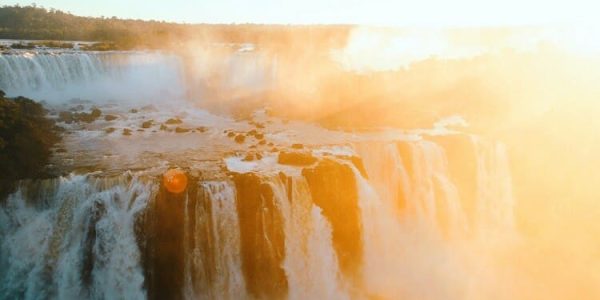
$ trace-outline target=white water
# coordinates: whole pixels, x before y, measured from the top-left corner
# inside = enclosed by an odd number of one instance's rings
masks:
[[[0,274],[0,298],[44,299],[48,298],[71,299],[89,298],[94,299],[145,299],[145,292],[142,288],[144,278],[140,264],[140,254],[135,240],[134,223],[136,214],[144,208],[156,189],[127,173],[117,178],[99,179],[82,176],[71,176],[49,181],[38,182],[38,186],[24,186],[8,198],[6,204],[0,210],[0,264],[3,270]],[[91,269],[83,264],[90,255],[93,261]],[[84,277],[85,269],[89,270],[87,284]],[[90,230],[95,231],[95,239],[91,234]]]
[[[500,144],[484,142],[476,138],[471,138],[477,157],[477,177],[476,222],[472,226],[477,234],[471,240],[466,234],[468,221],[460,197],[449,172],[444,149],[432,142],[426,141],[409,142],[409,157],[402,156],[395,143],[356,144],[357,151],[363,160],[369,177],[368,181],[355,169],[363,227],[364,253],[364,277],[367,293],[389,298],[420,299],[460,299],[481,297],[479,288],[495,278],[494,271],[486,267],[493,253],[493,247],[485,247],[485,240],[494,239],[500,243],[510,241],[505,238],[514,233],[514,220],[512,190],[505,149]],[[397,209],[400,201],[405,201],[403,210]],[[411,175],[407,169],[406,162],[411,162]]]
[[[241,268],[240,231],[236,203],[235,187],[229,182],[210,181],[201,183],[201,190],[198,192],[204,195],[197,198],[210,200],[210,216],[212,223],[209,233],[213,242],[211,251],[214,256],[214,265],[202,261],[201,253],[202,247],[199,235],[204,234],[201,219],[208,218],[202,207],[202,203],[197,202],[192,212],[186,209],[186,229],[190,218],[196,218],[196,223],[193,232],[186,234],[191,234],[193,243],[191,253],[187,253],[186,260],[185,296],[189,299],[236,299],[245,298],[245,283]],[[215,274],[214,280],[208,284],[208,290],[197,290],[193,282],[191,271],[209,267]]]
[[[285,255],[283,266],[288,280],[289,288],[288,299],[347,299],[348,296],[341,278],[336,254],[333,248],[331,224],[323,217],[320,208],[313,204],[308,185],[304,177],[291,177],[291,186],[286,187],[279,176],[269,178],[269,183],[274,191],[274,196],[281,211],[284,221],[285,245]],[[291,198],[287,198],[289,189],[291,189]]]
[[[186,93],[182,62],[177,56],[153,52],[24,52],[19,51],[9,55],[0,55],[0,89],[4,90],[8,96],[24,96],[53,103],[60,103],[73,99],[79,99],[100,102],[125,100],[135,103],[149,103],[159,101],[185,99]]]

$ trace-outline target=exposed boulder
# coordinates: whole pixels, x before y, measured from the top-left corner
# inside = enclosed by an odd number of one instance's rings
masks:
[[[164,123],[168,125],[182,124],[184,122],[178,118],[171,118],[169,119]]]
[[[107,121],[112,121],[117,119],[118,117],[113,115],[107,114],[109,115],[105,115],[104,120]]]
[[[58,120],[67,124],[69,124],[73,123],[74,119],[73,117],[73,113],[69,111],[61,111],[63,112],[59,112],[58,119]]]
[[[247,137],[243,136],[245,135],[240,134],[236,135],[234,140],[235,140],[236,143],[240,143],[240,144],[245,142],[245,138]]]
[[[152,126],[154,122],[153,120],[149,120],[144,122],[143,122],[141,126],[141,127],[146,129],[152,127]]]
[[[190,129],[181,127],[176,127],[175,130],[176,133],[186,133],[190,131]]]
[[[92,110],[90,114],[91,117],[95,119],[99,118],[102,114],[101,110],[97,108],[96,108],[92,109]]]
[[[305,147],[301,144],[297,143],[293,144],[291,146],[292,149],[302,149]]]
[[[132,132],[132,130],[127,128],[125,128],[124,130],[123,128],[122,134],[125,136],[130,136]]]
[[[286,165],[301,166],[305,166],[313,164],[317,161],[317,158],[313,156],[311,152],[302,151],[304,152],[297,151],[291,152],[283,151],[279,153],[278,159],[278,163]]]

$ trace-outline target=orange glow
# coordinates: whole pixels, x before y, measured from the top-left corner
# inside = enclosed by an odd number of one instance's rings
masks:
[[[169,169],[163,176],[163,183],[165,187],[169,192],[174,193],[180,193],[186,190],[188,180],[186,174],[182,170],[178,169]]]

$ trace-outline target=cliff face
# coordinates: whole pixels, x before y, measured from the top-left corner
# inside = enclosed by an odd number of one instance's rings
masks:
[[[185,222],[185,212],[187,200],[191,197],[195,201],[195,188],[191,184],[192,189],[180,194],[174,194],[161,187],[157,195],[149,205],[145,212],[145,229],[143,235],[137,238],[145,241],[141,248],[145,273],[145,285],[148,290],[148,299],[182,299],[183,275],[185,256],[184,242]]]
[[[254,173],[235,174],[234,179],[237,192],[237,208],[239,219],[241,239],[242,267],[248,290],[250,294],[258,298],[284,298],[287,292],[288,284],[285,273],[281,266],[285,253],[283,221],[280,209],[275,203],[273,189]]]
[[[309,185],[313,201],[318,206],[323,210],[323,215],[331,222],[333,244],[336,251],[341,269],[344,273],[350,277],[356,276],[360,270],[360,266],[362,262],[362,242],[360,213],[358,205],[358,196],[355,176],[351,168],[348,166],[330,159],[324,159],[318,163],[315,167],[303,169],[302,174],[306,179]]]

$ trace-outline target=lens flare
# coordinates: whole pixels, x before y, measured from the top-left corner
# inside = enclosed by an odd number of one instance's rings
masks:
[[[186,189],[188,181],[186,174],[182,170],[178,169],[171,169],[164,173],[163,178],[163,184],[169,192],[177,194],[182,192]]]

